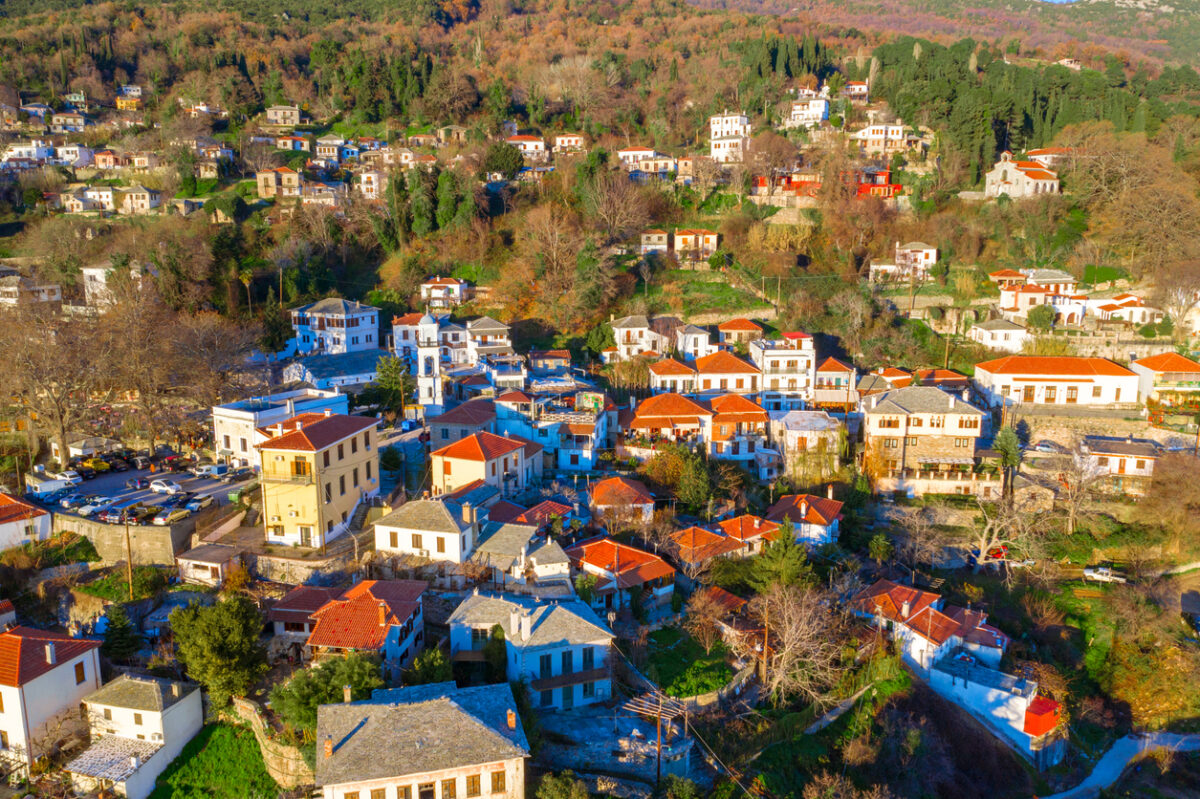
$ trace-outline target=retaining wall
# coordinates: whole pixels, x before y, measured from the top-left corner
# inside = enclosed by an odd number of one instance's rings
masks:
[[[170,526],[132,525],[128,528],[134,564],[175,566],[175,557],[188,548],[196,522],[190,517]],[[87,537],[93,544],[102,560],[113,562],[126,560],[125,526],[120,524],[108,524],[68,514],[55,513],[53,519],[54,533],[71,532]]]
[[[250,728],[258,743],[268,773],[282,788],[290,789],[305,785],[311,785],[316,781],[313,771],[306,763],[299,749],[274,740],[257,704],[247,699],[236,698],[232,700],[232,715]]]

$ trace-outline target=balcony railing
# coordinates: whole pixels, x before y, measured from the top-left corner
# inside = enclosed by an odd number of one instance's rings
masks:
[[[608,679],[609,673],[607,668],[602,667],[588,670],[582,670],[532,680],[530,684],[531,689],[535,691],[542,691],[571,685]]]
[[[313,476],[310,474],[280,473],[269,471],[265,471],[259,476],[263,482],[299,485],[307,485],[313,483]]]

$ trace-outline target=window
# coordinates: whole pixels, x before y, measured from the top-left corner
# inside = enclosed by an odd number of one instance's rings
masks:
[[[337,456],[339,461],[344,459],[344,444],[338,444],[337,450],[338,452]]]
[[[1145,468],[1145,460],[1136,460],[1136,469],[1141,470]]]
[[[923,420],[920,416],[911,418],[909,423],[910,427],[923,427]]]
[[[353,438],[350,440],[351,450],[351,454],[356,454],[358,449],[357,442],[357,438]]]
[[[582,670],[590,670],[595,667],[594,660],[595,651],[593,647],[585,647],[582,651]]]
[[[327,449],[323,454],[323,467],[330,467],[330,453]]]
[[[349,791],[343,794],[343,799],[359,799],[359,791]]]
[[[223,445],[225,449],[231,449],[231,440],[229,435],[223,435]]]
[[[247,441],[244,437],[239,439],[240,447],[240,451],[244,452],[248,452]]]
[[[303,633],[307,632],[307,624],[300,622],[284,622],[284,631],[287,632]]]
[[[376,789],[372,789],[370,795],[370,799],[386,799],[386,788],[378,788]]]
[[[74,671],[76,684],[82,684],[86,678],[85,664],[81,662],[75,665]]]
[[[359,485],[359,471],[357,467],[354,467],[352,471],[352,485],[357,488]]]
[[[916,446],[918,443],[918,439],[915,437],[906,437],[906,446]]]
[[[339,478],[339,488],[340,496],[344,496],[346,492],[346,484],[345,475],[341,475]]]
[[[112,721],[112,712],[111,708],[105,708],[103,712],[103,719]]]
[[[899,428],[899,420],[895,418],[884,418],[879,421],[879,427],[888,429]]]
[[[143,724],[143,719],[142,714],[138,713],[134,713],[134,724],[139,726]]]
[[[1046,386],[1044,390],[1044,401],[1048,403],[1052,403],[1056,402],[1057,392],[1056,387],[1052,386]]]
[[[367,462],[366,467],[366,478],[368,481],[372,480],[372,464],[369,462]]]
[[[569,674],[573,672],[573,651],[567,650],[562,652],[561,656],[562,670],[562,674]]]
[[[369,451],[371,448],[371,444],[370,431],[366,431],[364,434],[364,445],[365,449]]]
[[[331,483],[325,483],[325,504],[331,503],[332,497]]]
[[[884,438],[883,443],[885,448],[897,448],[899,439],[895,438]]]
[[[541,707],[550,707],[553,703],[553,690],[545,690],[540,692],[539,702]]]
[[[491,464],[491,470],[490,468],[491,474],[492,476],[496,476],[497,472],[497,464],[493,461]]]
[[[422,542],[422,538],[421,534],[414,533],[412,536],[412,548],[418,550],[423,549]]]
[[[1101,386],[1093,386],[1092,392],[1092,396],[1095,400],[1101,398],[1102,394],[1102,390]]]
[[[440,431],[440,436],[442,440],[449,440],[449,430],[446,428],[442,428]]]
[[[539,659],[539,673],[542,678],[546,678],[552,676],[552,655],[548,653],[546,654],[542,654]]]
[[[442,799],[456,799],[456,779],[446,779],[441,781],[442,794]]]
[[[9,741],[7,732],[4,731],[0,731],[0,750],[9,750]]]
[[[400,786],[397,788],[396,799],[412,799],[412,791],[411,786]]]
[[[442,536],[436,536],[436,551],[439,553],[445,553],[445,538]]]
[[[582,687],[582,694],[584,698],[595,698],[595,682],[585,682]]]
[[[492,793],[501,793],[505,791],[505,771],[498,771],[491,774],[492,789]]]
[[[481,795],[481,775],[468,775],[466,778],[466,797],[477,797]]]

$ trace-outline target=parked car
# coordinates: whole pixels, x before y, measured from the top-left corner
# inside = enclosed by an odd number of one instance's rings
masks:
[[[1110,567],[1102,566],[1100,567],[1089,567],[1084,569],[1083,574],[1084,579],[1089,581],[1113,583],[1127,583],[1127,578],[1115,571]]]
[[[89,480],[93,479],[98,475],[97,471],[88,466],[80,465],[75,468],[75,471],[85,480]]]
[[[108,461],[110,469],[115,472],[122,472],[130,470],[130,464],[122,458],[117,458],[115,457]]]
[[[158,506],[143,506],[141,507],[136,507],[127,511],[126,516],[129,524],[144,525],[148,525],[152,524],[153,519],[162,509]]]
[[[183,519],[189,516],[191,512],[187,509],[182,507],[163,507],[153,518],[153,524],[160,526],[167,526]]]
[[[81,465],[85,467],[90,468],[98,472],[104,472],[109,470],[110,464],[104,459],[100,457],[92,457],[82,461]]]
[[[192,468],[191,473],[198,478],[217,478],[229,473],[229,467],[225,464],[204,464]]]
[[[150,468],[151,462],[148,456],[139,455],[132,458],[131,462],[134,467],[139,470],[145,470]]]
[[[108,523],[119,523],[123,522],[126,514],[142,506],[141,500],[128,500],[123,502],[118,502],[111,505],[105,510],[98,514],[98,520]]]
[[[125,484],[126,489],[133,490],[141,490],[149,487],[150,482],[147,478],[137,477],[126,479]]]
[[[214,497],[210,495],[193,498],[186,503],[184,507],[194,513],[199,511],[212,505],[214,501]]]
[[[158,479],[151,481],[149,487],[153,493],[170,494],[182,493],[184,490],[180,484],[170,479]]]
[[[86,503],[86,495],[73,493],[65,496],[58,501],[59,506],[65,509],[71,509],[82,505]]]
[[[1047,440],[1043,440],[1036,443],[1032,448],[1036,452],[1044,454],[1064,454],[1068,451],[1067,448],[1055,442]]]
[[[66,470],[53,475],[53,478],[63,480],[72,486],[81,484],[83,482],[83,478],[76,470]]]
[[[239,482],[251,478],[254,473],[252,469],[246,467],[242,467],[229,471],[220,478],[222,482],[227,483]]]
[[[97,496],[91,498],[88,503],[80,507],[76,511],[77,514],[84,517],[98,516],[116,503],[112,498]]]

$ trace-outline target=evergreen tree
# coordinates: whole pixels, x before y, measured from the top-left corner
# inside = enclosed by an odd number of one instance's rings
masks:
[[[270,287],[268,293],[265,304],[262,309],[260,320],[262,327],[262,333],[258,343],[264,352],[274,354],[283,350],[294,336],[294,329],[280,307],[278,299],[275,294],[274,287]]]
[[[108,624],[101,649],[102,654],[111,660],[120,661],[127,661],[141,648],[143,639],[130,620],[122,604],[114,604],[107,610],[106,617]]]
[[[706,506],[711,496],[711,482],[707,467],[702,457],[694,453],[689,453],[685,459],[676,492],[680,502],[693,509],[700,509]]]
[[[482,653],[487,669],[487,678],[489,683],[499,683],[507,680],[507,646],[505,642],[505,634],[503,628],[498,624],[491,629],[489,638],[483,647]]]
[[[812,568],[808,561],[806,548],[796,541],[793,526],[790,520],[785,518],[775,535],[775,539],[766,545],[759,556],[754,559],[749,581],[756,591],[761,593],[774,585],[790,586],[807,584],[812,581]]]
[[[408,685],[418,685],[445,682],[453,679],[453,671],[451,665],[440,648],[434,647],[425,650],[416,657],[411,668],[404,675],[404,682]]]
[[[352,653],[347,656],[326,660],[310,668],[297,671],[288,682],[275,685],[270,694],[272,708],[286,724],[296,730],[311,733],[316,731],[317,710],[320,705],[343,702],[345,686],[350,686],[352,699],[356,701],[370,698],[374,689],[383,687],[378,659],[359,653]]]
[[[252,601],[243,595],[236,595],[211,606],[192,605],[175,609],[168,618],[178,649],[178,657],[190,678],[204,686],[215,706],[223,706],[231,696],[244,696],[253,683],[267,670],[266,653],[259,640],[264,624],[262,616]]]
[[[514,146],[504,141],[497,141],[490,144],[484,158],[483,169],[485,174],[498,173],[508,180],[513,179],[524,165],[524,158],[520,150]]]
[[[418,237],[424,237],[433,231],[435,223],[435,215],[434,200],[426,176],[415,170],[411,170],[408,177],[409,193],[409,206],[411,217],[411,232]]]
[[[458,186],[454,173],[448,170],[443,170],[438,176],[436,194],[436,220],[438,229],[448,229],[453,223],[458,212]]]

